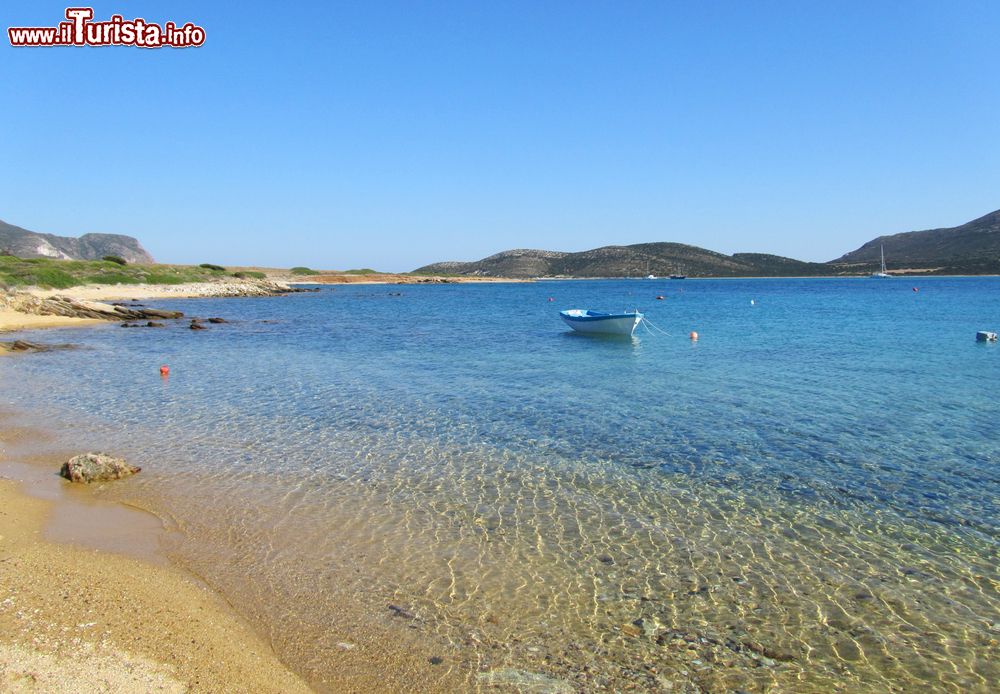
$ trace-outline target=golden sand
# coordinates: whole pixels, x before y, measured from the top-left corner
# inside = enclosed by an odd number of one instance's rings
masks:
[[[84,326],[102,323],[106,322],[96,319],[78,318],[59,316],[44,316],[24,313],[12,310],[2,309],[0,313],[0,332],[42,328]]]
[[[47,692],[133,691],[308,692],[309,687],[279,661],[270,648],[214,593],[179,571],[108,552],[46,541],[41,533],[51,510],[51,502],[25,496],[14,481],[3,478],[0,482],[0,691]]]

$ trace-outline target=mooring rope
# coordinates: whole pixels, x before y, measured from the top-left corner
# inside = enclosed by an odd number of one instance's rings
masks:
[[[643,317],[640,321],[650,334],[653,334],[650,328],[654,329],[661,334],[666,336],[670,336],[670,333],[660,328],[647,319],[648,318]]]

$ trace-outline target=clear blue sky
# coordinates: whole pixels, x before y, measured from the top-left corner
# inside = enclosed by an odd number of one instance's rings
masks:
[[[34,230],[71,235],[94,231],[136,235],[160,261],[407,270],[432,261],[474,259],[512,247],[578,250],[604,245],[676,240],[724,252],[761,251],[811,260],[829,260],[880,234],[961,223],[1000,207],[1000,2],[455,2],[117,2],[94,4],[98,20],[117,13],[150,21],[192,21],[208,30],[204,47],[184,50],[122,48],[11,48],[4,35],[0,55],[4,103],[0,110],[0,219]],[[7,26],[56,25],[67,3],[5,0],[0,15]]]

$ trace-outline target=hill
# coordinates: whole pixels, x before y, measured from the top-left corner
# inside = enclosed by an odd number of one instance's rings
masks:
[[[76,238],[35,232],[0,221],[0,255],[11,255],[23,258],[47,258],[71,260],[98,260],[109,255],[118,256],[131,263],[154,263],[153,257],[141,246],[138,240],[130,236],[111,234],[88,233]]]
[[[660,277],[675,274],[697,277],[752,277],[865,275],[879,268],[880,246],[884,246],[889,271],[905,269],[934,274],[1000,274],[1000,210],[957,227],[908,232],[878,237],[855,250],[827,263],[806,262],[774,255],[755,253],[739,253],[727,255],[691,245],[665,242],[603,247],[575,253],[525,249],[505,251],[473,262],[441,262],[418,268],[414,274],[447,274],[465,276],[525,278],[538,277],[641,277],[652,274]]]
[[[650,274],[661,276],[676,274],[691,276],[806,276],[831,274],[831,268],[826,264],[805,262],[773,255],[741,253],[730,256],[690,245],[662,242],[619,246],[609,246],[573,253],[524,249],[505,251],[474,262],[445,262],[428,265],[415,270],[415,274],[446,274],[472,276],[525,278],[562,276],[571,277],[640,277]]]
[[[1000,273],[1000,209],[977,219],[955,227],[906,232],[878,237],[831,262],[842,267],[857,266],[878,266],[881,247],[884,247],[888,268],[907,268],[929,270],[945,274],[969,274]]]

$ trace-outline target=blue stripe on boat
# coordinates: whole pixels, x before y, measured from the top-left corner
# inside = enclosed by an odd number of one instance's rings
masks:
[[[588,310],[585,314],[578,314],[568,310],[564,310],[559,313],[567,320],[584,322],[591,321],[596,321],[612,319],[643,317],[643,314],[637,312],[613,314]]]

